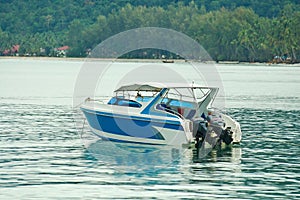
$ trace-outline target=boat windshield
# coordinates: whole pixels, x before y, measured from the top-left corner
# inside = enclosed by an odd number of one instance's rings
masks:
[[[125,99],[134,100],[140,102],[148,102],[152,100],[157,94],[159,92],[151,91],[117,91],[116,94],[117,97]]]
[[[151,87],[147,85],[130,85],[128,86],[124,86],[119,89],[115,91],[115,96],[107,103],[113,105],[134,107],[141,108],[142,106],[151,102],[155,99],[157,99],[153,105],[156,109],[172,113],[182,118],[192,119],[192,118],[201,116],[201,114],[205,112],[212,102],[218,90],[217,88],[201,87],[166,87],[164,91],[162,88]],[[159,98],[156,97],[160,94]]]
[[[168,106],[183,107],[190,108],[194,108],[195,110],[197,103],[195,97],[191,88],[170,88],[163,98],[161,99],[161,103],[167,104]]]
[[[157,92],[153,91],[133,91],[125,90],[123,91],[116,91],[115,96],[111,98],[108,102],[108,104],[113,105],[123,106],[136,107],[140,108],[143,105],[140,103],[146,102],[148,102],[152,101],[157,94]]]
[[[192,119],[194,117],[200,117],[195,115],[201,113],[201,115],[203,111],[199,112],[196,111],[199,110],[200,105],[204,104],[208,105],[205,101],[210,93],[211,93],[212,89],[208,88],[170,88],[166,94],[162,97],[158,105],[157,106],[158,109],[162,110],[162,109],[168,112],[174,113],[188,119]],[[207,106],[202,106],[206,108]]]

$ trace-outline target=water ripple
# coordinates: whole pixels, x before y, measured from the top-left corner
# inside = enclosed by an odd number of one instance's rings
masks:
[[[229,113],[240,122],[243,132],[243,141],[241,145],[236,147],[214,150],[205,158],[198,159],[191,148],[182,152],[172,149],[159,151],[131,146],[106,147],[106,158],[103,151],[103,141],[98,141],[92,144],[88,148],[84,148],[75,128],[71,108],[67,106],[38,105],[30,104],[9,104],[1,103],[0,108],[0,127],[1,131],[0,140],[0,199],[14,198],[19,199],[55,199],[59,198],[70,199],[120,198],[124,199],[145,198],[170,199],[168,198],[203,199],[230,198],[235,199],[299,199],[300,183],[300,166],[299,156],[300,152],[299,117],[300,111],[293,111],[257,109],[230,109]],[[144,154],[150,151],[157,152],[152,154]],[[108,156],[114,154],[118,156]]]

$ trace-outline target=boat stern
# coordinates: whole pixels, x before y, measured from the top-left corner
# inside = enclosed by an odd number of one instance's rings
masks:
[[[242,133],[240,125],[237,121],[233,119],[229,116],[225,114],[221,114],[221,116],[225,123],[225,129],[230,129],[230,130],[232,133],[232,137],[233,141],[232,142],[233,144],[237,144],[241,142],[242,137]]]

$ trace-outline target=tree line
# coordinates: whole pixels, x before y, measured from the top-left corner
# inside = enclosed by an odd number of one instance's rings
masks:
[[[77,4],[72,3],[72,9],[61,8],[56,4],[57,11],[56,15],[49,14],[50,11],[43,11],[47,14],[35,19],[31,16],[27,16],[34,24],[30,27],[23,27],[17,20],[15,25],[5,23],[1,20],[0,35],[0,52],[10,48],[14,45],[20,45],[19,54],[32,54],[44,56],[55,56],[54,48],[66,45],[70,47],[67,56],[82,57],[86,56],[88,51],[107,38],[113,35],[129,29],[144,27],[160,27],[173,29],[186,34],[197,41],[206,49],[213,59],[218,60],[261,61],[269,61],[275,56],[284,56],[289,57],[294,61],[299,61],[300,53],[300,16],[299,5],[295,3],[287,3],[272,17],[259,15],[251,7],[242,7],[228,8],[228,6],[208,10],[205,4],[198,3],[206,1],[183,1],[178,3],[174,3],[159,5],[132,5],[123,0],[124,5],[111,9],[114,4],[107,4],[106,7],[101,7],[102,11],[98,14],[93,8],[98,1],[86,0],[83,4],[89,6],[90,16],[85,12],[76,12],[76,8],[81,6],[76,0]],[[220,1],[219,6],[228,1]],[[0,15],[4,15],[0,7]],[[69,21],[67,25],[63,24],[65,21]],[[69,15],[74,17],[72,19],[68,18]],[[106,10],[111,8],[110,13]],[[253,3],[259,1],[248,1]],[[24,15],[24,20],[28,19]]]

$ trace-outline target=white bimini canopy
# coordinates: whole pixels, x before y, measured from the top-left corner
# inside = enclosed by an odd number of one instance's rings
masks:
[[[131,84],[123,86],[122,86],[116,90],[115,91],[115,92],[122,91],[148,91],[159,92],[161,89],[166,88],[190,88],[197,89],[195,88],[209,89],[213,89],[213,87],[202,86],[197,84],[191,83],[193,84],[185,83],[140,83],[142,84],[137,83],[135,84]]]

